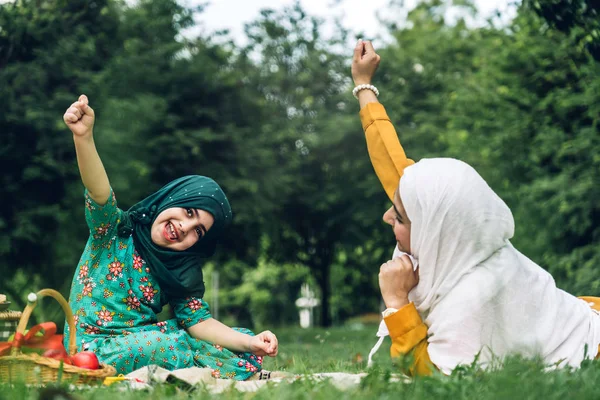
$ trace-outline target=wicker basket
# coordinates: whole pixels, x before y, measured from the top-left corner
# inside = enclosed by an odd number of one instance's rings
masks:
[[[35,353],[23,354],[16,340],[14,340],[10,355],[0,357],[0,382],[23,381],[28,384],[44,384],[61,380],[77,384],[95,384],[102,383],[105,378],[116,375],[115,367],[105,364],[100,364],[100,368],[96,370],[86,369],[67,364],[55,359],[41,356]],[[76,339],[76,332],[73,314],[67,302],[59,292],[51,289],[42,289],[37,294],[37,298],[48,296],[58,301],[65,314],[70,333],[67,352],[71,356],[77,352]],[[24,332],[37,301],[33,301],[27,305],[21,316],[16,332],[22,335]]]
[[[12,334],[15,333],[18,323],[23,313],[19,311],[11,311],[7,310],[5,311],[0,311],[0,341],[7,341]]]

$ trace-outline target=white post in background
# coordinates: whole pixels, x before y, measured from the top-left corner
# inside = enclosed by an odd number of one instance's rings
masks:
[[[211,278],[211,300],[210,309],[212,317],[218,320],[219,318],[219,271],[212,271]]]
[[[313,292],[310,290],[310,286],[306,283],[304,283],[301,288],[301,297],[296,300],[295,304],[299,308],[300,326],[303,328],[307,328],[312,327],[314,318],[313,317],[313,309],[319,304],[319,300],[315,297]]]

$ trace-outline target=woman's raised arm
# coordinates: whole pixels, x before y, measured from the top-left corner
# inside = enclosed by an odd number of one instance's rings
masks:
[[[356,87],[366,87],[356,93],[361,108],[360,117],[365,134],[370,158],[376,173],[386,193],[391,200],[405,168],[413,164],[413,160],[407,158],[398,138],[396,131],[389,118],[384,108],[379,102],[375,91],[370,87],[373,76],[380,62],[380,57],[375,51],[371,42],[359,40],[355,48],[352,64],[352,76]]]

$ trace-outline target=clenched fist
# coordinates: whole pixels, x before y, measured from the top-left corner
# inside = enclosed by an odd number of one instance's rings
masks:
[[[377,69],[380,62],[380,56],[375,51],[371,42],[359,40],[355,48],[352,63],[351,72],[355,85],[370,84],[374,74]]]
[[[415,271],[409,256],[403,255],[387,262],[381,265],[379,276],[379,284],[382,296],[386,307],[399,309],[408,304],[408,293],[418,284],[419,280],[418,267]]]
[[[72,104],[66,111],[63,117],[63,120],[75,136],[85,136],[92,135],[95,116],[93,109],[88,104],[88,97],[82,94],[77,101]]]

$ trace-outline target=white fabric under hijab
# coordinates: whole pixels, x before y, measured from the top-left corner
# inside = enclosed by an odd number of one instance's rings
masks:
[[[509,241],[514,232],[514,221],[510,210],[471,166],[455,159],[436,158],[422,160],[406,169],[400,183],[400,196],[411,224],[411,254],[420,262],[419,283],[408,295],[428,327],[428,352],[431,360],[443,373],[448,373],[458,365],[472,363],[479,352],[478,362],[488,366],[494,359],[517,353],[527,357],[541,356],[547,363],[574,366],[579,366],[587,351],[587,358],[595,358],[600,340],[600,316],[585,302],[557,288],[551,275],[514,248]]]

